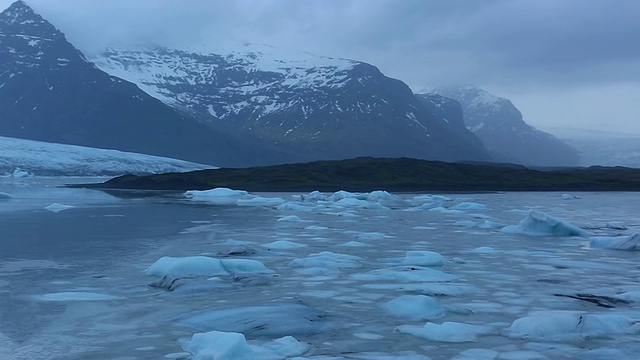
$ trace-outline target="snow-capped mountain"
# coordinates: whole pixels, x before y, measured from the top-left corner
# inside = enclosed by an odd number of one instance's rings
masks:
[[[211,166],[173,159],[128,152],[83,147],[79,146],[50,143],[5,137],[0,137],[0,174],[29,174],[47,176],[113,176],[125,174],[148,174],[174,172],[182,172],[212,168]]]
[[[269,151],[245,139],[235,137],[233,133],[223,134],[173,109],[147,94],[131,83],[103,72],[86,60],[82,53],[69,43],[61,32],[21,1],[17,1],[0,14],[0,131],[0,135],[20,138],[137,152],[223,166],[235,166],[252,165],[273,161]]]
[[[462,106],[465,126],[480,138],[488,150],[495,154],[496,160],[512,162],[533,166],[574,166],[579,164],[579,156],[577,151],[551,134],[539,130],[527,124],[523,119],[521,112],[507,99],[496,96],[474,86],[458,86],[431,90],[428,92],[457,100]]]
[[[129,50],[111,49],[91,60],[104,71],[132,82],[156,98],[222,131],[238,131],[290,153],[300,154],[306,160],[345,158],[359,156],[409,157],[448,160],[489,160],[486,151],[476,142],[471,142],[450,129],[446,121],[432,114],[412,93],[408,86],[400,81],[386,77],[374,66],[356,61],[318,56],[304,53],[284,53],[267,46],[245,44],[234,50],[221,50],[215,53],[199,50],[184,50],[161,48]]]
[[[462,107],[458,101],[436,94],[430,93],[425,94],[417,94],[415,95],[430,113],[435,117],[440,118],[446,123],[449,128],[471,143],[475,143],[478,147],[483,147],[482,141],[472,132],[465,126]]]

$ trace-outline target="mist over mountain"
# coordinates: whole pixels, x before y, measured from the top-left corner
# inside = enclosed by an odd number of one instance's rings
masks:
[[[580,155],[580,166],[591,166],[595,165],[606,166],[622,166],[627,167],[640,168],[640,134],[612,132],[603,131],[556,127],[545,127],[544,130],[554,134],[560,139],[566,142],[578,151]]]
[[[577,151],[567,144],[550,134],[539,130],[525,122],[521,113],[510,100],[496,96],[474,86],[456,86],[431,90],[428,92],[453,99],[459,102],[462,108],[465,126],[481,139],[485,146],[492,154],[496,154],[496,160],[517,163],[532,166],[574,166],[579,164],[579,156]]]

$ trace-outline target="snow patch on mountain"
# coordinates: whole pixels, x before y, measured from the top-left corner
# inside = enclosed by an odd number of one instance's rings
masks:
[[[297,52],[286,52],[264,45],[243,44],[238,50],[219,51],[212,53],[203,48],[170,49],[160,48],[137,50],[125,50],[111,49],[91,59],[97,67],[110,74],[127,80],[134,83],[147,93],[170,105],[193,111],[205,111],[215,117],[222,119],[248,109],[253,113],[258,112],[262,115],[280,111],[294,105],[293,101],[277,102],[272,95],[277,92],[292,89],[340,88],[350,79],[348,73],[358,62],[350,60],[326,57]]]
[[[125,174],[145,174],[175,172],[182,172],[212,168],[211,166],[174,159],[120,151],[35,141],[4,137],[0,137],[0,174],[7,176],[27,176],[31,175],[54,176],[113,176]]]

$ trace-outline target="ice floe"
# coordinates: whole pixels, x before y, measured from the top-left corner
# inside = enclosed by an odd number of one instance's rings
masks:
[[[589,239],[589,243],[590,247],[595,248],[600,248],[617,250],[640,251],[640,233],[636,233],[629,236],[615,237],[594,237]]]
[[[44,208],[45,209],[52,212],[56,213],[73,208],[74,208],[74,206],[56,203],[52,203],[54,204],[49,205]]]
[[[307,258],[297,259],[290,262],[289,266],[296,268],[349,268],[355,268],[360,267],[359,261],[363,258],[353,255],[342,254],[325,251],[317,254],[310,254]]]
[[[52,293],[32,296],[35,300],[44,301],[53,301],[51,302],[60,301],[101,301],[114,300],[125,299],[122,297],[99,293],[85,292],[60,292],[56,293]]]
[[[195,333],[184,349],[193,354],[193,360],[254,360],[258,359],[265,360],[279,360],[301,355],[308,351],[310,345],[298,342],[295,338],[289,336],[283,337],[272,341],[260,343],[254,342],[248,342],[243,334],[230,332],[211,331],[204,333]]]
[[[231,275],[247,273],[273,273],[268,269],[260,261],[245,259],[220,259],[203,256],[193,256],[189,257],[162,257],[144,271],[151,275],[176,277],[181,276],[210,276]]]
[[[455,343],[466,342],[472,342],[476,341],[478,336],[488,334],[493,331],[493,327],[482,325],[475,325],[456,322],[446,322],[439,324],[430,322],[422,327],[411,325],[402,325],[396,328],[396,331],[432,341]]]
[[[557,310],[555,311],[534,312],[513,322],[507,331],[509,336],[534,340],[549,341],[566,341],[599,337],[609,337],[619,335],[640,333],[640,320],[617,314],[594,314],[578,311],[565,311]]]
[[[466,211],[470,211],[487,210],[487,206],[483,204],[475,202],[462,202],[460,203],[455,205],[450,209],[457,210]]]
[[[289,302],[270,302],[264,305],[222,307],[218,305],[208,309],[185,314],[177,320],[179,324],[191,327],[199,331],[213,331],[236,332],[251,336],[271,337],[311,335],[344,327],[342,321],[347,319],[338,319],[323,311],[300,304]]]
[[[248,192],[243,190],[234,190],[227,188],[215,188],[208,190],[190,190],[185,192],[185,197],[194,201],[200,201],[218,205],[236,205],[239,199],[251,200],[250,199]]]
[[[405,295],[387,302],[381,305],[381,308],[387,313],[393,316],[411,319],[412,320],[432,320],[444,316],[446,313],[445,308],[435,299],[429,296],[423,295]]]
[[[517,225],[513,225],[507,226],[502,229],[503,232],[513,234],[521,234],[533,236],[572,236],[587,237],[591,235],[589,232],[567,222],[558,219],[545,213],[535,210],[530,210],[526,218]]]
[[[412,251],[407,251],[406,256],[402,259],[402,263],[407,265],[426,266],[442,266],[445,264],[445,260],[443,256],[437,252],[429,251],[419,251],[416,250]]]

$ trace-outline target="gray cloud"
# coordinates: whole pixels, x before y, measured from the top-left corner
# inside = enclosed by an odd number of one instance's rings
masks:
[[[415,89],[452,83],[471,83],[501,92],[503,96],[539,100],[539,92],[569,97],[572,90],[606,88],[604,98],[615,95],[616,83],[620,92],[640,83],[640,47],[635,44],[640,37],[640,1],[634,0],[365,0],[102,0],[26,0],[32,6],[67,34],[69,39],[85,52],[97,52],[108,46],[125,46],[145,43],[162,44],[171,46],[206,43],[213,50],[227,47],[232,41],[248,41],[332,56],[351,58],[373,63],[388,75],[403,80]],[[0,6],[7,6],[11,1],[0,0]]]

